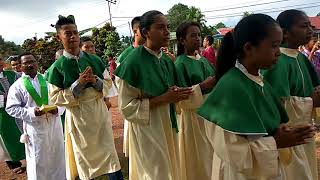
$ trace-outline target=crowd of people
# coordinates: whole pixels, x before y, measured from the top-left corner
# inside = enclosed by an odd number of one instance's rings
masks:
[[[313,33],[312,27],[306,14],[298,10],[287,10],[280,13],[276,20],[266,14],[252,14],[240,20],[233,30],[226,34],[216,54],[213,47],[214,39],[209,35],[201,39],[201,27],[199,23],[190,21],[182,22],[176,30],[177,53],[169,52],[170,33],[168,21],[164,13],[154,10],[134,18],[131,23],[135,41],[116,58],[109,56],[110,68],[106,68],[106,63],[97,56],[94,44],[90,38],[80,38],[74,16],[60,16],[55,25],[57,37],[65,49],[56,52],[56,61],[41,75],[36,58],[32,53],[26,52],[10,60],[13,71],[3,70],[5,62],[0,58],[0,160],[6,161],[7,166],[17,174],[25,171],[20,161],[26,159],[28,180],[84,180],[99,179],[122,180],[123,176],[115,147],[112,129],[112,121],[110,97],[118,96],[118,108],[124,120],[124,131],[123,152],[129,159],[129,180],[136,180],[280,180],[318,180],[315,137],[318,126],[319,115],[316,108],[320,106],[320,43]]]

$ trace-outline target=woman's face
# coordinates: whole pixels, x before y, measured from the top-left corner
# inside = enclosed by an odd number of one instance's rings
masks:
[[[272,67],[272,65],[276,64],[277,60],[281,53],[280,52],[280,46],[282,39],[282,32],[281,28],[277,25],[272,25],[271,27],[270,25],[268,32],[268,36],[260,42],[257,46],[253,46],[248,54],[250,54],[252,61],[255,66],[256,67],[260,69],[268,69]]]
[[[191,52],[199,49],[201,45],[201,36],[199,27],[195,26],[190,26],[187,30],[186,36],[185,39],[183,39],[182,43],[187,51]]]
[[[284,38],[287,40],[288,44],[293,44],[298,47],[298,46],[307,44],[310,40],[312,38],[313,32],[311,24],[308,17],[306,15],[302,14],[301,15],[296,17],[295,20],[294,24],[292,26],[288,31],[284,33]]]
[[[156,17],[155,21],[150,27],[148,31],[147,29],[146,36],[147,40],[152,42],[152,43],[155,47],[159,47],[159,49],[162,47],[168,47],[170,38],[170,33],[167,18],[163,15],[158,15],[160,16]]]

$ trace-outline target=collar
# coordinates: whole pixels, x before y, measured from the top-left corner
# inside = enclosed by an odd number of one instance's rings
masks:
[[[200,60],[201,56],[198,54],[195,55],[197,56],[193,56],[187,55],[187,57],[188,57],[195,60]]]
[[[0,71],[0,78],[3,78],[4,76],[3,70],[1,73]]]
[[[280,47],[280,52],[288,56],[293,58],[297,58],[297,57],[299,53],[300,52],[296,49],[287,48],[283,47]]]
[[[26,75],[23,71],[22,76],[22,77],[26,77],[30,79],[34,79],[33,80],[37,79],[37,78],[39,74],[38,72],[37,75],[33,78],[32,78],[28,75]]]
[[[80,52],[79,56],[76,56],[71,54],[64,50],[63,51],[63,56],[64,56],[69,59],[73,59],[78,60],[82,57],[84,53],[81,51]]]
[[[253,75],[249,73],[248,72],[246,68],[237,60],[235,66],[237,68],[246,75],[249,79],[253,81],[262,87],[264,86],[263,80],[263,76],[260,72],[260,69],[258,73],[260,74],[257,76]]]
[[[162,56],[162,51],[159,52],[161,53],[158,53],[145,46],[144,47],[149,53],[153,55],[158,59],[160,59]]]

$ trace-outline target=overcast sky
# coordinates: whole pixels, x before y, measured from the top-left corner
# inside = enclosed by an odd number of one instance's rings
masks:
[[[4,37],[6,41],[13,41],[18,44],[22,44],[25,39],[34,37],[36,33],[38,37],[43,37],[45,32],[55,31],[50,25],[55,23],[59,14],[64,15],[74,14],[79,30],[95,26],[109,19],[107,2],[104,0],[0,0],[0,34]],[[117,0],[116,5],[111,5],[111,10],[113,18],[113,23],[120,35],[129,35],[128,21],[132,21],[130,17],[140,15],[149,10],[158,10],[165,13],[175,4],[180,3],[200,8],[206,17],[208,26],[219,22],[223,22],[229,26],[234,26],[239,20],[241,16],[237,16],[245,11],[269,14],[275,18],[282,11],[286,9],[298,8],[303,10],[310,16],[314,16],[320,12],[320,0],[240,0],[148,0]],[[119,18],[121,17],[129,17],[127,18]]]

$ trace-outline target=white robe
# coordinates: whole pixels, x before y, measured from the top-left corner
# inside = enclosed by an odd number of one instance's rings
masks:
[[[26,153],[27,168],[28,180],[62,180],[66,179],[65,164],[64,147],[62,126],[60,116],[64,113],[64,108],[58,107],[58,114],[56,115],[49,114],[36,117],[34,113],[34,110],[37,106],[35,102],[27,91],[23,83],[23,79],[19,78],[10,88],[7,99],[6,110],[9,115],[13,117],[23,119],[24,132],[28,135],[28,141],[25,145]],[[39,95],[40,87],[37,76],[33,79],[29,79]]]
[[[210,180],[212,172],[212,165],[213,149],[206,134],[204,122],[208,121],[204,119],[196,113],[197,108],[199,108],[207,97],[207,95],[202,95],[200,85],[194,85],[193,88],[194,92],[192,96],[189,97],[189,99],[179,102],[177,110],[181,109],[181,113],[178,119],[179,125],[179,150],[181,174],[181,179],[188,180],[198,179],[205,180]]]
[[[169,104],[164,104],[152,109],[149,108],[149,98],[140,98],[144,96],[141,90],[131,86],[125,80],[120,80],[119,93],[119,107],[121,112],[125,119],[129,121],[128,125],[129,145],[129,180],[180,180],[180,174],[178,148],[178,135],[175,129],[172,128],[171,123],[169,109]]]

